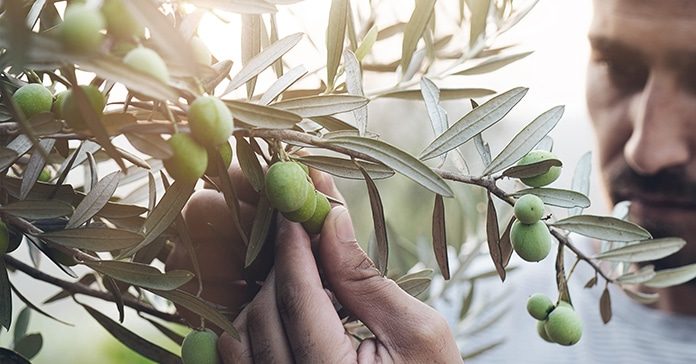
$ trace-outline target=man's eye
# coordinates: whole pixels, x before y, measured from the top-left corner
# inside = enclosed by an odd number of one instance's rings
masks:
[[[610,60],[600,61],[606,66],[607,74],[612,84],[617,88],[627,92],[636,92],[643,89],[647,81],[649,73],[648,69],[642,65],[631,62],[617,62]]]

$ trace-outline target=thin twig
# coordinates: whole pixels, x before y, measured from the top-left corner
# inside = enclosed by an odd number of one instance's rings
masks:
[[[116,299],[110,292],[104,292],[90,288],[80,283],[66,281],[55,277],[40,271],[6,254],[4,258],[7,265],[16,269],[36,279],[59,287],[72,294],[81,294],[112,302]],[[183,323],[183,319],[178,315],[160,311],[151,306],[144,303],[130,296],[123,296],[124,305],[132,308],[139,312],[143,312],[167,321],[177,323]]]

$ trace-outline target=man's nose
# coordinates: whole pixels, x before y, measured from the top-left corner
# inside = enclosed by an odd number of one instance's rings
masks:
[[[690,160],[690,139],[688,123],[693,116],[693,110],[688,109],[690,95],[681,89],[678,81],[675,76],[667,72],[655,71],[650,76],[642,92],[637,95],[631,109],[631,115],[633,127],[632,134],[624,148],[624,155],[628,165],[640,174],[649,175],[655,174],[664,169],[682,166]]]

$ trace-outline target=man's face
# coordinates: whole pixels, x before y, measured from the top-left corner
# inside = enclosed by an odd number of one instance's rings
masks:
[[[696,98],[696,0],[594,0],[594,18],[589,34],[592,50],[587,82],[587,102],[598,142],[602,175],[613,203],[628,199],[632,202],[631,219],[649,229],[655,237],[680,235],[690,243],[671,261],[662,262],[664,266],[696,262]]]

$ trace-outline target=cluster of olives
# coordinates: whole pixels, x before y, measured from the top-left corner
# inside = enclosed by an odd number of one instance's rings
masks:
[[[550,251],[552,238],[547,226],[541,221],[544,211],[543,201],[535,195],[531,194],[522,195],[514,204],[514,213],[517,221],[514,222],[510,232],[510,239],[516,253],[525,261],[537,262],[547,257]],[[554,166],[544,173],[520,179],[523,183],[531,187],[543,187],[555,181],[559,176],[561,171],[560,167]],[[517,165],[526,165],[556,158],[552,153],[541,150],[535,150],[530,152],[519,161]]]
[[[531,296],[527,303],[527,309],[531,316],[538,320],[537,327],[537,331],[541,338],[548,342],[555,343],[566,346],[574,345],[581,340],[583,328],[582,322],[579,316],[568,302],[561,301],[555,306],[550,298],[542,294],[537,293]]]
[[[187,335],[182,342],[181,351],[182,360],[184,364],[217,364],[221,362],[218,354],[217,347],[218,335],[209,329],[204,330],[194,330]]]
[[[307,232],[314,234],[321,232],[323,223],[331,208],[329,201],[324,194],[316,190],[308,175],[307,167],[296,162],[276,162],[268,170],[265,177],[266,194],[271,205],[280,211],[288,220],[301,223]]]
[[[232,158],[232,150],[228,141],[233,129],[233,116],[225,104],[218,98],[211,96],[199,96],[190,106],[188,112],[188,120],[191,134],[175,133],[168,141],[173,153],[172,157],[164,161],[165,168],[175,180],[194,181],[206,174],[213,176],[217,176],[217,168],[209,157],[209,153],[219,153],[227,167],[230,163]]]

